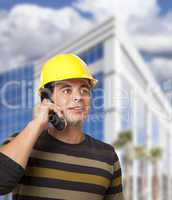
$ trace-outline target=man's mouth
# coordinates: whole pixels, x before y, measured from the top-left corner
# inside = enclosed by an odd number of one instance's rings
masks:
[[[84,108],[81,106],[75,106],[73,107],[69,107],[69,110],[80,111],[84,111]]]

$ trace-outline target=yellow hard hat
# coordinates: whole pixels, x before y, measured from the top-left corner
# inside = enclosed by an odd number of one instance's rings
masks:
[[[51,83],[51,82],[64,80],[69,79],[84,78],[90,80],[91,86],[94,88],[97,82],[97,81],[91,74],[88,68],[86,63],[80,58],[77,56],[73,54],[67,53],[69,54],[59,54],[51,58],[44,64],[43,65],[40,79],[40,83],[39,90],[43,88],[47,83]]]

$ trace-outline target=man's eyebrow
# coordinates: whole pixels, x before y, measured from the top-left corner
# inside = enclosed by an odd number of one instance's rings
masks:
[[[56,83],[55,85],[59,87],[59,89],[68,88],[70,87],[71,89],[72,85],[71,84],[63,82],[64,83]],[[89,89],[91,89],[91,85],[88,83],[82,83],[80,87],[81,88],[85,87]]]
[[[69,88],[70,87],[71,89],[72,86],[66,83],[61,83],[63,84],[59,84],[59,88],[61,89],[65,88]]]
[[[69,88],[70,87],[71,89],[72,86],[68,84],[63,84],[59,85],[59,88],[61,89],[65,88]],[[90,89],[91,87],[90,86],[86,84],[83,84],[79,87],[81,88],[86,87],[84,88]]]
[[[81,86],[81,88],[84,87],[88,88],[86,89],[91,89],[91,86],[87,84],[83,83]]]

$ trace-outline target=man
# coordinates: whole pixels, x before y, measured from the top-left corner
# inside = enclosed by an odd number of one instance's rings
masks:
[[[42,70],[39,90],[42,101],[35,107],[33,120],[28,123],[24,130],[5,145],[0,148],[0,193],[3,194],[13,191],[13,199],[20,200],[51,200],[55,199],[76,200],[123,200],[121,177],[121,171],[118,158],[112,146],[97,140],[82,132],[82,125],[88,113],[90,104],[90,96],[91,90],[96,86],[96,79],[93,78],[86,65],[80,58],[72,54],[61,54],[52,58],[45,63]],[[49,124],[49,117],[52,112],[56,113],[59,117],[65,121],[65,129],[59,130],[55,127]],[[44,93],[46,89],[49,92],[48,97],[45,98]]]

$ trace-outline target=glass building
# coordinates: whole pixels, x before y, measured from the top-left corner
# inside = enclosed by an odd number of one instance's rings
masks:
[[[83,131],[89,134],[98,139],[103,140],[103,119],[104,115],[103,100],[103,89],[104,85],[103,80],[103,71],[100,70],[99,72],[94,74],[94,76],[98,81],[97,86],[96,84],[96,89],[92,91],[91,98],[92,98],[90,110],[88,117],[84,125]],[[95,65],[93,64],[103,59],[104,54],[103,53],[103,44],[101,43],[99,44],[98,44],[86,51],[79,54],[80,57],[89,65]]]
[[[27,67],[22,67],[0,74],[0,93],[1,91],[0,100],[0,105],[1,103],[0,110],[1,113],[0,118],[0,141],[3,142],[6,138],[12,134],[16,133],[21,130],[25,126],[28,121],[32,119],[32,108],[34,103],[33,101],[34,77],[34,73],[33,66],[25,66]]]
[[[72,52],[80,56],[88,65],[91,71],[98,80],[98,84],[92,93],[92,99],[90,112],[86,122],[85,122],[83,130],[94,137],[111,144],[115,142],[120,134],[125,134],[127,130],[132,136],[132,148],[143,149],[145,153],[156,148],[162,151],[162,155],[157,158],[156,162],[152,162],[152,157],[134,157],[129,164],[129,185],[124,186],[130,188],[130,192],[128,200],[158,200],[172,200],[172,174],[171,170],[172,164],[172,150],[170,147],[172,143],[171,118],[172,108],[161,90],[148,66],[144,62],[141,56],[133,46],[130,40],[118,23],[113,17],[94,28],[93,30],[71,42],[60,47],[49,54],[47,58],[42,58],[41,60],[31,66],[20,68],[0,75],[1,89],[1,96],[3,92],[3,86],[10,81],[15,81],[9,88],[7,93],[5,92],[5,100],[11,105],[17,106],[14,110],[4,105],[4,99],[1,98],[1,113],[3,113],[0,118],[1,122],[1,142],[12,133],[20,130],[31,119],[32,111],[31,107],[40,100],[36,92],[39,84],[39,80],[42,63],[49,57],[59,53]],[[127,173],[125,169],[124,156],[127,153],[124,147],[116,151],[119,153],[122,164],[124,183],[126,178]],[[26,93],[25,96],[21,89],[24,85]]]
[[[33,94],[34,90],[34,70],[33,66],[26,66],[8,71],[1,74],[0,75],[0,114],[1,112],[0,119],[0,143],[2,143],[13,134],[20,132],[20,130],[24,128],[27,123],[32,119],[32,108],[34,104],[34,98]],[[3,199],[10,199],[10,195],[8,195],[4,197],[0,197],[0,200]]]

